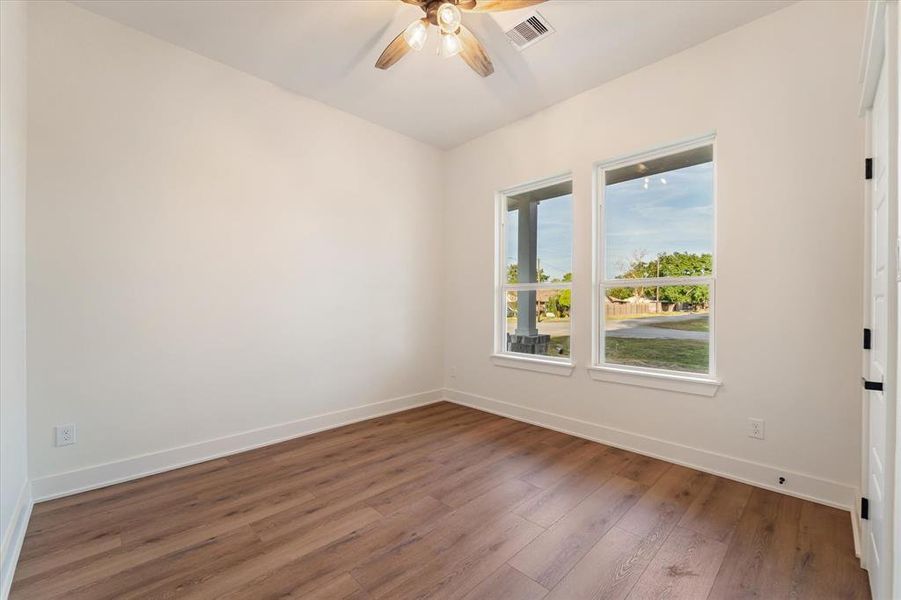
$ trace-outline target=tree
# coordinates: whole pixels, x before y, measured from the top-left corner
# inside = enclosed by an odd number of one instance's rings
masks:
[[[619,278],[628,279],[641,279],[655,276],[649,270],[650,263],[643,261],[648,251],[641,249],[633,251],[631,259],[627,266],[621,265],[622,272]],[[627,299],[631,295],[638,299],[646,294],[644,286],[637,286],[632,288],[624,288],[626,292],[624,296],[622,290],[618,290],[614,297],[623,300]]]
[[[708,253],[699,254],[675,252],[671,254],[662,254],[658,256],[660,277],[677,277],[706,276],[712,274],[712,255]],[[660,287],[660,301],[675,304],[688,304],[698,307],[706,307],[709,303],[709,287],[702,285],[677,285]]]
[[[571,298],[571,289],[565,289],[554,295],[549,298],[547,306],[549,311],[554,313],[559,317],[564,317],[569,315],[571,308],[572,301]]]
[[[685,252],[661,253],[654,259],[645,262],[643,251],[634,252],[632,261],[622,273],[619,278],[628,279],[667,277],[690,277],[707,276],[712,274],[712,254],[697,254]],[[631,295],[670,304],[688,304],[698,307],[706,307],[709,303],[709,290],[708,286],[690,285],[621,288],[609,288],[606,294],[612,298],[624,300]]]
[[[551,312],[560,317],[568,316],[570,312],[572,303],[570,289],[563,289],[547,299],[546,312]],[[572,282],[572,272],[567,272],[560,278],[551,279],[551,282],[557,283]],[[546,282],[546,278],[541,280]]]
[[[632,252],[632,255],[628,262],[620,261],[620,266],[621,272],[618,278],[627,279],[646,278],[652,276],[647,271],[648,263],[644,259],[647,253],[646,250],[639,249]]]
[[[706,276],[712,274],[712,255],[708,253],[703,254],[699,254],[675,252],[671,254],[661,253],[658,257],[660,268],[659,277],[665,277]]]
[[[518,264],[514,263],[507,266],[507,283],[527,283],[519,280],[518,269]],[[538,282],[546,282],[551,278],[544,272],[543,268],[539,267],[538,270]]]
[[[606,296],[618,300],[625,300],[633,295],[633,288],[607,288],[606,292]]]

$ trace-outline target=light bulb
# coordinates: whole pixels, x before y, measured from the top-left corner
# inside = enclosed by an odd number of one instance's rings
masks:
[[[443,3],[437,10],[437,22],[442,32],[450,34],[456,32],[460,27],[462,18],[460,10],[456,5],[449,3]]]
[[[413,22],[408,26],[404,32],[404,39],[409,46],[416,51],[420,51],[423,47],[426,41],[428,34],[427,19],[421,19]]]
[[[439,49],[439,55],[443,58],[447,58],[452,57],[460,53],[462,49],[462,44],[458,37],[454,34],[441,33],[441,41]]]

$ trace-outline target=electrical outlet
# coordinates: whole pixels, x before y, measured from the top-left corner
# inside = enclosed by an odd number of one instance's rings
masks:
[[[749,418],[748,421],[749,426],[748,435],[749,437],[761,440],[765,438],[765,423],[763,419],[759,419]]]
[[[55,426],[55,446],[61,446],[71,445],[76,443],[76,428],[74,424],[68,424],[64,425]]]
[[[456,379],[457,375],[457,368],[454,366],[449,369],[449,373],[450,379]]]

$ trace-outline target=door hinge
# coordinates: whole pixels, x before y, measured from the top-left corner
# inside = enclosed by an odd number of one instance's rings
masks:
[[[863,385],[864,389],[874,391],[883,391],[883,382],[870,381],[863,378]]]
[[[861,500],[860,515],[861,519],[865,519],[868,520],[868,498],[862,496]]]
[[[871,349],[871,330],[868,328],[864,328],[863,333],[863,349],[867,350]]]
[[[865,179],[868,180],[872,179],[873,175],[873,158],[865,158]]]

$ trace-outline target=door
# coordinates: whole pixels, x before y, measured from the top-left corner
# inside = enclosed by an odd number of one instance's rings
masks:
[[[866,365],[868,381],[884,383],[888,372],[889,347],[893,340],[889,317],[890,303],[890,284],[894,283],[894,273],[891,267],[890,253],[895,249],[891,238],[889,180],[892,175],[889,160],[889,98],[887,80],[888,61],[883,61],[869,118],[872,159],[872,172],[869,213],[869,309],[872,337]],[[892,461],[888,451],[891,438],[889,401],[884,391],[870,390],[867,394],[869,418],[867,489],[869,516],[866,539],[867,562],[873,599],[889,598],[891,562],[890,552],[891,534],[888,513],[890,508],[892,477],[889,471]]]

